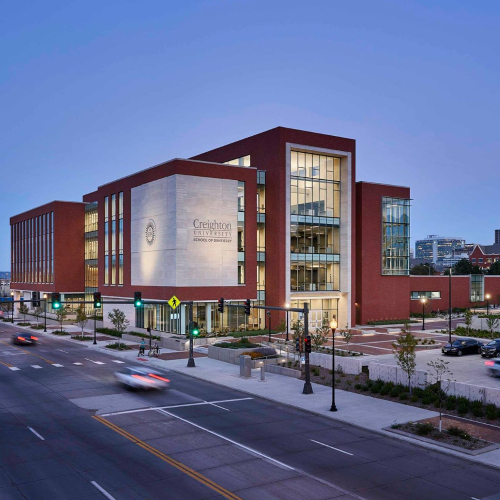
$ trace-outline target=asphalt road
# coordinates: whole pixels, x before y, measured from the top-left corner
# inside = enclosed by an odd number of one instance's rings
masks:
[[[130,392],[115,384],[113,372],[122,365],[120,358],[51,336],[40,336],[41,344],[32,348],[17,348],[10,344],[13,326],[0,323],[0,499],[197,499],[267,500],[388,499],[442,500],[481,499],[500,492],[500,471],[435,452],[414,445],[257,398],[236,391],[171,372],[166,375],[171,381],[171,389],[163,393]]]

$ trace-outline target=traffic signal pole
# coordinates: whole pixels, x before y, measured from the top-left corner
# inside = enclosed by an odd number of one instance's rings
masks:
[[[194,326],[193,321],[193,301],[189,301],[189,333],[190,337],[189,352],[189,357],[187,367],[195,367],[193,342],[194,344],[193,335],[193,330]]]
[[[310,361],[309,350],[305,348],[305,381],[303,389],[303,394],[312,394],[313,391],[310,379]],[[309,323],[308,319],[309,313],[308,309],[308,305],[305,301],[304,306],[304,335],[306,338],[309,334]]]

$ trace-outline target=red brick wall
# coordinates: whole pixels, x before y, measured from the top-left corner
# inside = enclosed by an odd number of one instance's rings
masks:
[[[381,274],[382,270],[382,197],[387,196],[406,199],[410,198],[410,188],[362,182],[358,182],[356,186],[357,195],[356,214],[356,224],[357,242],[355,247],[357,276],[356,281],[356,302],[357,324],[365,324],[370,321],[407,318],[409,314],[410,280],[409,276],[386,276]]]

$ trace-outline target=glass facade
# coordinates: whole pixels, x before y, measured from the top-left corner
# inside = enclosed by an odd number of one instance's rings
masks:
[[[109,285],[109,199],[107,195],[104,199],[104,246],[105,244],[104,253],[104,285]]]
[[[117,272],[116,259],[116,195],[112,193],[111,200],[111,285],[116,285],[116,276]]]
[[[441,292],[439,291],[412,291],[410,296],[411,300],[420,300],[424,298],[429,300],[436,299],[440,299],[441,297]]]
[[[237,240],[238,250],[238,284],[245,284],[245,182],[238,181],[238,236]]]
[[[390,197],[384,197],[382,200],[382,275],[409,275],[410,225],[410,200]]]
[[[224,162],[226,164],[240,166],[250,166],[250,155],[246,155],[246,156],[238,158]]]
[[[339,299],[334,298],[330,299],[319,299],[291,300],[290,305],[291,308],[303,308],[305,303],[307,303],[309,308],[309,324],[311,328],[317,327],[321,326],[324,318],[329,321],[334,318],[338,318],[338,305]],[[291,312],[290,315],[290,325],[298,319],[303,320],[303,316],[301,313]],[[340,325],[339,323],[338,328],[342,328],[347,325]]]
[[[415,242],[415,258],[422,259],[435,263],[442,262],[446,257],[454,256],[454,251],[463,248],[465,243],[464,239],[458,238],[442,237],[435,235],[430,235],[426,238]]]
[[[484,275],[480,274],[476,275],[470,275],[470,291],[471,289],[470,298],[470,302],[480,302],[484,301]]]
[[[118,209],[119,214],[119,229],[118,227],[119,235],[119,247],[118,280],[118,284],[123,286],[123,192],[119,192],[119,211]]]
[[[340,290],[340,158],[297,151],[291,151],[291,204],[290,208],[291,218],[290,242],[291,254],[291,291],[311,291]]]
[[[98,203],[95,202],[85,205],[85,284],[85,301],[89,302],[93,301],[93,293],[98,291]],[[92,304],[86,304],[87,313],[93,314],[93,308]]]

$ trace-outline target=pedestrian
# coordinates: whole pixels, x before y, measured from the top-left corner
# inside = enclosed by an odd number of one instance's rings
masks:
[[[140,344],[139,353],[138,355],[144,355],[145,351],[145,341],[146,340],[142,339]]]

